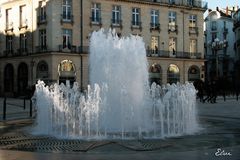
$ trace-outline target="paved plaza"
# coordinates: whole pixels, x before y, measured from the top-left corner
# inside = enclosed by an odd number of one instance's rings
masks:
[[[99,160],[112,159],[116,160],[120,159],[157,160],[161,159],[168,160],[240,160],[240,101],[236,101],[233,97],[228,97],[225,102],[220,96],[215,104],[197,102],[199,124],[201,125],[201,130],[194,135],[186,135],[180,137],[150,140],[143,139],[139,140],[127,140],[123,141],[119,140],[90,141],[76,140],[63,140],[52,137],[44,136],[34,136],[20,129],[23,126],[30,126],[35,119],[29,117],[27,104],[25,111],[21,106],[22,100],[12,99],[9,103],[19,104],[19,106],[9,107],[7,111],[11,116],[7,116],[6,121],[0,121],[0,160],[59,160],[57,159],[72,160],[84,159]],[[0,109],[2,110],[2,99],[0,99]],[[17,115],[17,111],[22,112]],[[0,115],[2,116],[2,111],[0,111]]]

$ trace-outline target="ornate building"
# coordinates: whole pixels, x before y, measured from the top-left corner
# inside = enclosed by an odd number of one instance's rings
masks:
[[[206,18],[205,19],[205,55],[207,60],[206,67],[206,78],[209,80],[217,79],[223,77],[223,76],[232,77],[233,72],[235,55],[234,48],[234,44],[235,38],[233,30],[232,31],[233,25],[233,20],[231,12],[227,11],[228,12],[221,10],[217,7],[216,11],[209,10],[209,12]]]
[[[114,28],[119,36],[138,35],[142,36],[145,42],[146,54],[149,64],[149,78],[152,83],[154,81],[160,84],[172,83],[177,82],[194,81],[200,79],[204,80],[204,49],[203,26],[203,14],[207,7],[207,3],[200,0],[60,0],[9,0],[0,6],[1,7],[0,30],[0,93],[10,95],[13,93],[24,94],[29,86],[34,85],[39,78],[49,83],[56,82],[64,82],[65,80],[76,81],[85,89],[89,81],[88,72],[89,69],[88,56],[89,37],[93,31],[102,28]]]
[[[238,94],[240,91],[240,9],[238,9],[236,13],[234,15],[234,26],[233,30],[235,33],[235,40],[234,47],[236,54],[235,64],[234,69],[235,70],[234,73],[235,73],[234,76],[235,83],[234,83],[237,89],[238,89]]]
[[[240,9],[238,9],[236,13],[234,15],[234,26],[233,30],[235,33],[235,40],[236,38],[234,49],[235,47],[237,60],[240,60]]]

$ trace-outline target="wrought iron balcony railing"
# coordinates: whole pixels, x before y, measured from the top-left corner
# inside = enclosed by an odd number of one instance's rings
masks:
[[[122,24],[122,20],[118,19],[112,19],[111,22],[111,28],[116,27],[122,28],[123,27]]]
[[[170,58],[176,58],[191,59],[203,59],[202,54],[198,52],[194,53],[186,52],[182,52],[176,51],[174,52],[162,50],[150,50],[152,49],[146,51],[147,55],[147,57],[155,57]]]
[[[59,45],[59,52],[66,52],[77,53],[77,47],[74,45],[70,45],[66,46],[62,45]]]
[[[198,31],[198,27],[189,27],[189,34],[197,34],[197,36],[199,32]]]
[[[13,22],[8,22],[10,23],[6,23],[6,25],[5,32],[9,31],[13,31]]]
[[[61,24],[65,23],[69,23],[73,24],[74,22],[74,16],[70,14],[61,14],[61,22],[60,20]]]
[[[27,29],[28,27],[28,20],[26,19],[21,21],[20,20],[19,30],[21,30],[23,28]]]
[[[168,30],[169,34],[170,32],[174,32],[178,33],[178,25],[169,24],[168,26]]]
[[[37,21],[38,26],[39,25],[48,23],[47,22],[47,15],[45,14],[41,15],[39,15]]]
[[[6,50],[4,50],[3,53],[3,57],[10,57],[14,55],[14,51],[12,49],[8,50],[10,49]]]
[[[47,45],[44,45],[40,46],[36,46],[36,53],[38,53],[47,52],[48,50],[48,46]]]
[[[139,29],[142,30],[142,23],[139,21],[132,21],[131,24],[131,30],[135,29]]]
[[[150,30],[151,32],[155,30],[156,30],[160,32],[161,28],[160,30],[160,24],[158,23],[150,23]]]
[[[26,48],[20,48],[18,49],[17,50],[17,56],[29,55],[28,54],[28,49]]]
[[[225,28],[223,28],[223,33],[227,34],[228,32],[228,28],[223,27]]]
[[[92,26],[93,25],[97,25],[101,26],[102,25],[102,21],[100,17],[90,17],[90,25]]]

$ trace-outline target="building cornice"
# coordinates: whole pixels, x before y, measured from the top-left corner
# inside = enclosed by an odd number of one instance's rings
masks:
[[[150,5],[161,6],[171,8],[177,8],[181,9],[194,10],[198,11],[205,12],[207,8],[196,7],[192,6],[183,5],[175,4],[171,4],[167,2],[154,2],[151,0],[105,0],[108,1],[123,2],[137,4],[135,3],[140,4]]]

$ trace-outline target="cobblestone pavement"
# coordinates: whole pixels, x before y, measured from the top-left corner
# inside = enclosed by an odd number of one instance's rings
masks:
[[[115,140],[93,141],[57,139],[53,137],[43,136],[34,136],[18,128],[32,123],[32,119],[26,120],[8,121],[1,124],[2,130],[0,127],[0,160],[33,160],[37,159],[54,160],[62,159],[66,160],[89,159],[95,160],[108,159],[112,159],[116,160],[121,159],[145,159],[153,160],[157,159],[178,160],[240,160],[240,101],[237,101],[232,98],[224,102],[223,99],[219,98],[216,104],[202,103],[197,103],[199,122],[202,128],[200,132],[195,135],[184,136],[172,138],[168,138],[159,140],[131,140],[125,141]]]

